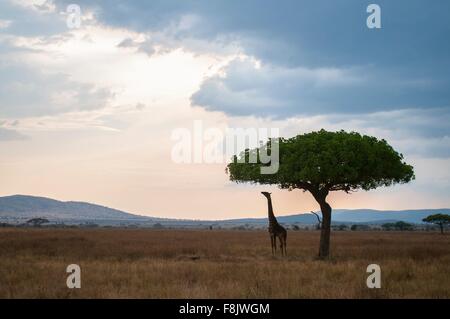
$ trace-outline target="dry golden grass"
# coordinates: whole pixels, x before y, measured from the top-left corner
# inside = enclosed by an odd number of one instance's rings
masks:
[[[0,229],[0,298],[408,298],[450,298],[450,235],[442,236],[436,233],[404,232],[333,232],[332,237],[332,258],[328,261],[316,261],[319,237],[319,232],[288,232],[288,258],[271,257],[269,236],[265,231],[207,231],[102,229],[92,230],[70,229]],[[368,289],[366,285],[366,266],[372,263],[380,264],[382,271],[382,289]],[[82,289],[68,289],[66,285],[66,266],[73,263],[80,264],[82,271]]]

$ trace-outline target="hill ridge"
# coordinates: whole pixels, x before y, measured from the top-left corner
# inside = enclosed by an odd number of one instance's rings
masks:
[[[29,218],[40,217],[44,217],[51,220],[108,221],[151,222],[163,222],[173,224],[199,223],[218,224],[262,224],[267,222],[267,217],[255,217],[213,220],[162,218],[133,214],[106,206],[82,201],[63,201],[41,196],[25,195],[18,194],[0,197],[0,220],[23,220]],[[379,223],[389,221],[396,221],[401,220],[414,223],[422,223],[422,219],[431,214],[440,212],[441,213],[450,214],[450,209],[446,208],[440,209],[421,209],[399,210],[353,209],[333,209],[333,222],[338,223]],[[297,223],[310,224],[314,224],[317,222],[316,217],[308,213],[298,213],[289,215],[277,216],[280,223],[293,224]]]

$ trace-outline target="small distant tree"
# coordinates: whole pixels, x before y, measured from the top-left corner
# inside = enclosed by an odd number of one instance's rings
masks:
[[[162,229],[165,227],[160,223],[155,223],[153,226],[154,229]]]
[[[400,231],[413,230],[414,226],[412,224],[404,222],[405,221],[399,221],[395,223],[394,226],[395,229]]]
[[[395,224],[393,223],[385,223],[381,225],[382,229],[388,231],[390,231],[394,229],[395,228]]]
[[[352,225],[350,229],[353,231],[367,231],[371,230],[371,227],[369,225],[361,224],[357,224],[359,225],[353,224],[355,225]]]
[[[414,229],[414,225],[403,221],[397,221],[399,222],[392,223],[388,223],[382,224],[383,231],[384,230],[389,230],[387,231],[396,230],[401,231],[412,230]]]
[[[380,140],[374,137],[362,135],[358,133],[341,131],[331,132],[321,130],[289,138],[271,139],[266,144],[252,150],[247,149],[234,157],[227,167],[231,180],[237,182],[247,182],[268,185],[277,185],[282,189],[294,190],[299,189],[310,192],[319,205],[322,213],[322,220],[319,250],[319,257],[326,259],[329,255],[330,247],[331,217],[332,209],[327,200],[328,195],[334,191],[354,192],[361,189],[366,191],[383,186],[389,186],[399,183],[407,183],[414,179],[414,168],[403,161],[403,155],[394,150],[384,139]],[[265,160],[263,155],[278,149],[279,155],[279,161],[275,163]],[[271,165],[279,168],[275,174],[262,174],[261,169]],[[255,162],[248,160],[257,158]]]
[[[30,225],[34,227],[39,227],[43,225],[44,224],[49,223],[49,220],[44,218],[32,218],[25,223],[28,225]]]
[[[444,214],[433,214],[435,215],[430,215],[423,219],[423,222],[435,224],[439,226],[440,228],[441,234],[444,234],[444,226],[450,224],[450,215]]]

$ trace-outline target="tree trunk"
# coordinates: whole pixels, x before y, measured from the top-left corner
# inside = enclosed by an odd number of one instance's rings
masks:
[[[443,223],[440,223],[439,226],[440,226],[440,230],[442,235],[444,234],[444,229],[443,225],[444,227]]]
[[[329,258],[330,246],[331,221],[331,214],[332,210],[330,205],[324,200],[320,204],[322,215],[322,222],[319,252],[319,258],[324,259]]]

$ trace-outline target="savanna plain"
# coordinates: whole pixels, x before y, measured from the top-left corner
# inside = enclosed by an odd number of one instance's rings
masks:
[[[325,261],[316,259],[320,233],[316,231],[288,231],[287,257],[272,257],[269,234],[265,231],[194,230],[112,229],[34,229],[5,228],[0,230],[0,298],[450,298],[450,234],[441,235],[436,232],[391,232],[373,231],[361,232],[345,231],[332,233],[332,257]],[[66,267],[70,264],[78,264],[81,268],[81,289],[68,289],[66,285]],[[369,264],[378,264],[381,268],[381,289],[369,289],[365,283],[369,274],[365,271]]]

